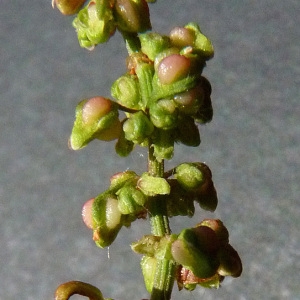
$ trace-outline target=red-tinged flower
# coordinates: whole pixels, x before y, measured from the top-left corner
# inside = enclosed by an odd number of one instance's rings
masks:
[[[85,2],[87,0],[52,0],[52,4],[53,8],[56,6],[62,14],[66,15],[70,15],[74,14],[78,12]]]

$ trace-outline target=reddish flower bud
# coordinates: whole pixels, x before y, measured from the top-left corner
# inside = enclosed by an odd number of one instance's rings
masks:
[[[159,81],[163,84],[170,84],[176,81],[185,77],[189,74],[191,65],[190,60],[186,57],[182,55],[178,54],[174,54],[169,56],[168,56],[162,60],[158,66],[158,71],[157,69]]]
[[[220,262],[220,265],[217,272],[222,276],[227,276],[238,277],[241,275],[242,271],[242,263],[240,258],[236,250],[229,244],[225,246],[220,248],[219,252],[218,253],[218,258]]]
[[[193,46],[194,44],[195,37],[195,33],[191,30],[187,28],[183,27],[176,27],[172,29],[169,36],[172,44],[173,45],[177,47],[182,48],[188,46]]]
[[[101,96],[97,96],[97,97],[90,98],[84,105],[82,111],[82,118],[83,122],[87,125],[89,125],[93,123],[109,112],[112,108],[112,101]]]
[[[74,14],[78,12],[85,2],[87,0],[52,0],[52,5],[54,9],[55,5],[60,11],[62,14],[66,15],[70,15]]]
[[[82,209],[82,217],[85,224],[88,228],[93,229],[94,224],[92,216],[92,207],[95,199],[93,198],[89,200],[84,204],[84,205]]]
[[[229,233],[227,229],[224,225],[222,221],[218,219],[206,219],[201,222],[202,223],[197,224],[197,226],[206,226],[210,228],[215,231],[216,234],[221,245],[225,245],[228,244],[229,240]]]
[[[201,250],[202,251],[208,254],[213,254],[218,250],[220,246],[220,242],[214,230],[206,226],[198,226],[192,229],[196,235],[198,245]]]
[[[149,15],[149,10],[147,2],[144,0],[116,0],[114,6],[114,13],[117,24],[119,30],[127,32],[143,32],[151,29],[151,25]]]

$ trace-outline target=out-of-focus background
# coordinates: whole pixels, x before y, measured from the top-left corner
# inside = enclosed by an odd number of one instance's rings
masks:
[[[150,231],[147,222],[139,221],[130,228],[122,230],[109,252],[96,247],[90,230],[85,227],[81,218],[81,208],[84,202],[107,188],[110,175],[129,168],[141,173],[146,167],[146,153],[138,148],[126,159],[119,159],[114,152],[114,143],[93,142],[85,149],[75,152],[68,149],[67,142],[73,123],[75,106],[81,99],[97,95],[109,96],[111,83],[125,71],[126,51],[121,37],[117,34],[105,45],[99,46],[92,52],[79,48],[71,17],[65,17],[51,7],[51,1],[32,1],[0,1],[0,92],[1,96],[0,125],[0,299],[52,299],[54,291],[60,283],[74,279],[86,281],[99,287],[105,296],[117,299],[138,299],[147,298],[139,268],[139,256],[131,253],[129,244]],[[299,195],[300,169],[300,112],[299,97],[300,75],[300,31],[299,20],[300,2],[296,0],[235,1],[197,0],[160,0],[150,6],[154,31],[168,34],[172,27],[194,21],[199,23],[203,32],[211,38],[215,48],[215,57],[208,64],[203,74],[212,82],[214,117],[211,123],[201,128],[202,144],[197,148],[177,147],[173,161],[167,162],[167,167],[172,167],[183,161],[204,161],[210,166],[219,198],[219,206],[214,214],[197,209],[194,219],[182,218],[172,220],[173,232],[179,232],[182,228],[194,225],[204,218],[221,218],[230,231],[230,242],[239,252],[243,261],[244,271],[239,279],[226,279],[219,290],[207,290],[199,288],[192,292],[174,290],[173,299],[300,299],[300,223]]]

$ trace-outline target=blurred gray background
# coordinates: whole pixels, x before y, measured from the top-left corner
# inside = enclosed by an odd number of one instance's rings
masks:
[[[139,256],[131,253],[129,244],[150,231],[147,222],[139,221],[130,228],[122,230],[109,251],[97,248],[92,240],[91,231],[84,226],[81,217],[81,208],[84,202],[106,189],[110,175],[128,168],[141,172],[145,170],[145,151],[137,149],[126,159],[119,159],[114,152],[114,142],[106,143],[94,142],[84,149],[75,153],[67,148],[67,141],[73,125],[75,105],[82,99],[96,95],[110,96],[110,84],[125,71],[124,58],[126,54],[121,36],[116,34],[108,44],[99,46],[92,52],[79,48],[71,17],[65,17],[51,7],[51,1],[0,1],[0,91],[1,95],[0,130],[0,299],[52,299],[54,291],[60,283],[73,279],[86,281],[99,287],[105,296],[121,300],[147,298],[139,268]],[[299,22],[300,2],[296,0],[235,1],[195,0],[176,1],[172,0],[158,0],[156,4],[150,6],[154,30],[167,34],[172,27],[194,21],[199,23],[203,32],[212,39],[215,49],[215,58],[209,62],[204,74],[212,82],[214,117],[211,123],[201,128],[202,143],[199,148],[177,147],[173,161],[167,162],[167,169],[183,161],[204,161],[211,167],[220,202],[214,214],[197,209],[194,219],[182,218],[172,220],[172,226],[175,233],[208,217],[222,219],[230,232],[230,242],[239,252],[243,261],[244,271],[239,279],[226,279],[219,290],[207,290],[199,288],[192,292],[174,290],[173,299],[300,299],[300,225],[299,192],[300,111],[299,98],[300,72],[300,26]]]

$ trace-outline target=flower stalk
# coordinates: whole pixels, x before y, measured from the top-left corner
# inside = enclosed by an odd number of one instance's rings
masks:
[[[179,233],[172,233],[169,221],[171,217],[182,216],[194,217],[196,203],[203,209],[212,212],[217,208],[218,199],[209,167],[201,162],[184,162],[165,172],[164,161],[173,158],[176,142],[192,147],[198,147],[201,141],[199,125],[212,121],[211,85],[202,73],[207,61],[213,57],[214,50],[210,41],[202,32],[197,24],[192,22],[182,27],[175,27],[167,36],[152,31],[148,3],[156,1],[136,0],[91,0],[80,10],[84,2],[80,0],[52,0],[63,14],[78,13],[73,22],[81,46],[92,51],[98,44],[107,42],[118,30],[123,37],[128,54],[126,61],[127,71],[112,84],[111,91],[112,99],[102,96],[98,96],[80,101],[76,108],[75,119],[68,146],[73,150],[82,149],[94,140],[115,141],[115,150],[119,156],[126,157],[137,147],[146,147],[148,151],[147,171],[140,173],[130,170],[123,171],[111,176],[108,189],[86,202],[82,210],[83,221],[92,231],[92,237],[98,247],[103,248],[110,246],[117,237],[122,227],[129,227],[134,221],[149,219],[151,226],[151,233],[132,243],[131,247],[134,252],[142,255],[141,266],[145,284],[151,300],[170,300],[175,280],[179,289],[193,290],[198,286],[209,288],[219,288],[225,276],[240,277],[242,270],[242,264],[237,252],[229,243],[229,233],[221,220],[205,219],[192,228],[185,228]],[[101,291],[86,283],[72,281],[59,286],[56,292],[55,300],[66,300],[76,293],[92,300],[104,300]],[[126,115],[123,120],[119,111]]]

